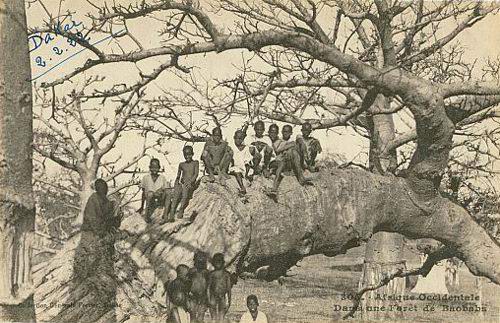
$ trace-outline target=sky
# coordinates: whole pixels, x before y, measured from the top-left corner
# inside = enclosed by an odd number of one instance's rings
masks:
[[[32,65],[32,73],[35,84],[52,81],[84,63],[92,54],[81,50],[78,45],[73,46],[60,36],[49,38],[44,37],[33,37],[29,40]],[[468,60],[481,59],[488,57],[499,57],[500,50],[500,15],[485,18],[457,38],[468,50],[464,53]],[[238,72],[236,66],[241,65],[242,55],[248,58],[248,51],[235,50],[216,54],[198,55],[182,59],[180,63],[187,66],[197,66],[196,72],[208,79],[221,79],[233,76]],[[331,153],[344,155],[346,159],[356,158],[362,161],[366,158],[368,142],[348,128],[337,128],[332,131],[316,131],[315,136],[321,140],[324,150],[323,157]],[[97,68],[84,76],[95,74],[106,75],[108,79],[105,84],[127,81],[130,85],[137,76],[137,70],[133,63],[109,65]],[[165,173],[169,179],[174,180],[177,164],[182,161],[181,152],[183,142],[170,141],[162,150],[169,152],[166,156],[162,153],[151,151],[148,156],[160,158],[165,169]],[[160,45],[156,33],[162,24],[150,20],[146,23],[139,19],[130,22],[128,27],[141,41],[146,48]],[[69,9],[75,12],[69,20],[64,22],[62,28],[78,29],[78,27],[89,23],[86,13],[92,9],[85,0],[67,0],[62,3],[61,10]],[[116,148],[109,156],[110,159],[120,155],[128,158],[137,154],[142,147],[143,139],[129,132],[119,139]],[[184,86],[179,80],[165,73],[155,81],[147,89],[149,97],[155,96],[172,89]],[[32,4],[27,10],[29,26],[37,26],[46,15],[46,11],[38,2]],[[98,43],[99,48],[118,51],[104,35],[91,35],[90,43]],[[45,0],[43,3],[48,12],[55,13],[59,11],[59,0]],[[235,119],[224,131],[225,138],[231,140],[233,131],[240,126],[241,120]],[[230,26],[234,23],[229,15],[219,15],[216,20],[223,26]],[[158,62],[162,58],[155,58],[136,65],[146,71],[154,66],[151,62]],[[80,84],[76,78],[73,83],[66,83],[58,90],[63,94]],[[144,158],[139,164],[141,170],[147,170],[148,158]],[[201,153],[202,144],[194,144],[195,157]],[[324,15],[319,18],[321,22],[331,21],[332,16]],[[299,127],[294,127],[294,134],[300,133]],[[114,108],[102,107],[112,112]],[[121,3],[135,2],[125,0]],[[203,1],[202,6],[207,4]]]

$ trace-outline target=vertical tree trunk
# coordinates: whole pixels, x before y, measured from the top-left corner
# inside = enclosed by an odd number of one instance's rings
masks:
[[[361,278],[359,284],[360,288],[367,286],[376,284],[384,275],[406,267],[403,254],[404,248],[403,236],[395,233],[379,232],[370,239],[367,244],[365,254],[365,261]],[[372,172],[381,173],[391,172],[396,165],[397,159],[395,151],[386,151],[385,147],[394,137],[394,123],[392,115],[384,114],[371,116],[371,127],[372,129],[370,147],[370,168]],[[400,295],[404,293],[406,287],[406,283],[405,279],[397,278],[387,285],[365,294],[362,304],[363,310],[370,306],[383,306],[383,300],[375,300],[376,294],[396,295]],[[363,317],[369,319],[379,318],[380,313],[376,311],[363,311]],[[380,107],[389,105],[385,97],[380,94],[374,104]],[[385,315],[388,313],[381,313]]]
[[[31,243],[33,235],[35,214],[32,187],[32,107],[30,62],[29,58],[25,9],[23,0],[0,1],[0,162],[0,321],[34,321],[33,288],[31,273]]]
[[[402,235],[395,233],[379,232],[372,236],[367,244],[365,254],[365,262],[363,268],[362,276],[359,283],[360,288],[378,283],[383,276],[398,270],[406,268],[406,263],[403,257],[404,244]],[[388,302],[381,299],[377,300],[375,295],[403,295],[406,287],[406,281],[402,278],[398,278],[393,280],[388,284],[376,290],[368,292],[364,295],[364,299],[362,305],[364,310],[369,306],[384,306]],[[363,318],[368,319],[380,318],[380,314],[375,311],[362,311]],[[389,315],[393,316],[398,314],[397,311],[382,313],[382,315]]]
[[[80,175],[82,182],[80,190],[80,212],[77,221],[81,226],[83,219],[83,213],[87,202],[89,197],[91,196],[94,191],[93,192],[92,185],[93,183],[96,179],[96,171],[89,170],[85,170],[87,171],[80,173]]]

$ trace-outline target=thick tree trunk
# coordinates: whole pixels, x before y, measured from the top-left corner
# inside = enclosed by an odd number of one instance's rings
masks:
[[[31,245],[34,227],[34,203],[32,189],[32,116],[31,77],[27,38],[24,0],[0,1],[0,161],[0,321],[35,321],[34,308],[32,300],[33,290],[31,275]]]
[[[262,193],[263,187],[271,185],[270,181],[259,177],[248,190],[248,204],[237,196],[237,185],[234,179],[227,180],[226,186],[201,182],[185,212],[186,216],[197,215],[192,223],[182,220],[173,223],[145,225],[137,214],[130,215],[122,224],[122,235],[115,244],[119,258],[115,267],[117,303],[121,307],[115,311],[119,319],[127,317],[161,316],[162,312],[154,298],[155,276],[162,282],[167,283],[175,267],[182,263],[191,265],[194,251],[203,250],[212,255],[217,252],[223,252],[231,270],[239,275],[249,272],[268,280],[276,279],[306,256],[317,254],[334,256],[367,241],[373,233],[383,230],[402,233],[411,238],[435,238],[446,244],[454,246],[472,271],[500,283],[500,247],[473,220],[466,211],[447,200],[441,198],[439,207],[431,214],[425,213],[415,202],[407,182],[401,178],[387,177],[356,170],[322,170],[314,179],[315,187],[301,187],[293,177],[285,177],[280,188],[278,204]],[[87,280],[75,283],[65,269],[71,267],[77,243],[67,246],[52,262],[36,271],[37,290],[43,291],[42,299],[46,302],[56,301],[64,304],[69,299],[95,304],[95,296],[106,291],[93,290],[111,288],[106,276],[97,272],[89,273]],[[64,309],[56,307],[44,309],[43,320],[66,317],[81,321],[91,315],[101,317],[112,314],[104,309],[90,313],[83,307],[69,306]],[[163,210],[156,210],[152,220],[157,222]],[[75,287],[70,293],[69,285]]]
[[[375,285],[384,277],[397,271],[402,269],[406,269],[406,262],[403,257],[404,241],[401,235],[396,233],[378,232],[369,241],[366,246],[365,257],[362,274],[359,284],[360,289],[364,287]],[[361,304],[364,310],[370,306],[385,306],[388,301],[384,301],[384,298],[377,298],[376,294],[385,295],[403,295],[406,287],[406,280],[403,278],[396,278],[386,285],[378,289],[365,293],[363,300]],[[394,317],[401,314],[395,311],[386,313],[375,313],[375,311],[363,311],[362,314],[364,319],[380,318],[380,316],[386,317],[390,315]]]

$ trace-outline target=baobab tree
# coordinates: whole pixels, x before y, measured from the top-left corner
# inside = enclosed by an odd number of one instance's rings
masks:
[[[35,104],[34,108],[35,128],[34,147],[37,159],[43,163],[46,158],[67,170],[76,174],[80,181],[74,185],[66,185],[66,190],[71,190],[81,198],[78,207],[82,210],[92,191],[91,185],[98,176],[113,183],[110,195],[121,191],[137,184],[137,180],[125,172],[135,166],[156,143],[146,143],[145,138],[142,146],[135,155],[123,157],[123,153],[108,157],[116,151],[115,147],[120,143],[120,139],[130,128],[132,116],[139,113],[142,109],[139,105],[142,95],[138,92],[133,92],[108,104],[107,109],[96,107],[99,103],[97,99],[89,100],[82,96],[83,90],[100,80],[94,78],[88,78],[79,90],[75,88],[69,93],[61,97],[53,96],[52,92],[35,87]]]
[[[474,274],[486,276],[496,283],[500,280],[497,261],[500,247],[470,216],[465,209],[441,197],[438,192],[441,179],[448,166],[453,137],[462,127],[496,117],[495,107],[500,100],[496,63],[482,73],[464,67],[462,61],[439,63],[457,54],[454,42],[460,34],[497,10],[496,4],[479,3],[375,1],[371,3],[324,1],[267,1],[263,3],[223,0],[217,2],[201,3],[194,1],[129,2],[110,6],[91,3],[90,14],[94,22],[88,31],[110,35],[123,52],[118,54],[99,48],[69,32],[62,32],[63,36],[73,39],[93,55],[87,62],[45,86],[57,86],[99,67],[131,62],[136,64],[154,58],[162,59],[150,72],[139,71],[137,79],[125,85],[118,85],[86,95],[112,97],[142,89],[172,69],[184,74],[189,73],[189,57],[205,53],[219,53],[231,50],[248,50],[254,60],[242,66],[240,75],[218,82],[218,89],[228,89],[220,98],[200,92],[200,84],[189,77],[185,78],[191,92],[164,95],[170,106],[190,107],[220,118],[236,114],[300,124],[307,120],[317,129],[329,129],[348,124],[370,139],[370,170],[378,175],[349,171],[336,173],[336,178],[324,176],[318,185],[324,188],[317,199],[328,197],[339,205],[322,205],[317,211],[311,201],[302,197],[299,209],[308,215],[305,223],[279,219],[266,223],[273,226],[273,241],[280,241],[279,251],[272,251],[265,236],[272,229],[254,223],[265,210],[275,210],[275,214],[289,214],[277,206],[251,211],[243,207],[227,212],[229,220],[242,213],[253,219],[250,232],[243,229],[232,235],[232,249],[238,272],[255,270],[265,265],[268,279],[277,277],[305,256],[318,253],[333,255],[370,239],[374,232],[397,232],[412,238],[432,238],[445,245],[429,258],[429,263],[455,255],[461,258]],[[145,46],[130,25],[137,20],[162,22],[158,45]],[[415,144],[404,170],[395,175],[400,147],[411,142]],[[405,133],[396,134],[395,121],[409,123]],[[211,245],[229,245],[225,235],[212,241]],[[34,30],[53,32],[50,16],[49,23]],[[232,18],[230,23],[221,23],[221,15]],[[221,198],[211,194],[213,205]],[[197,248],[209,248],[198,241]],[[293,232],[297,240],[283,232]],[[311,109],[318,117],[310,117]],[[124,32],[116,34],[117,29],[123,28]],[[188,257],[177,255],[176,260]],[[213,215],[199,212],[209,218]],[[176,238],[185,233],[178,231]]]

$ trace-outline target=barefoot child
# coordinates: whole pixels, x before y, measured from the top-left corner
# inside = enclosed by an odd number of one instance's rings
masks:
[[[214,175],[218,175],[223,177],[227,177],[227,170],[229,165],[230,159],[230,150],[226,141],[222,140],[222,132],[220,127],[217,127],[212,130],[212,134],[205,144],[203,150],[201,158],[204,164],[205,169],[208,174],[210,182],[214,182],[215,178]]]
[[[180,199],[180,208],[177,217],[182,220],[184,211],[194,190],[199,171],[199,162],[192,159],[194,154],[192,146],[185,146],[183,149],[183,153],[185,160],[179,164],[177,175],[175,182],[174,191],[170,208],[170,213],[168,219],[169,223],[175,220],[174,216]]]
[[[191,323],[191,318],[190,314],[187,309],[186,303],[187,297],[185,293],[181,290],[177,290],[173,292],[173,296],[171,299],[172,304],[167,321],[169,323]]]
[[[316,156],[322,152],[322,148],[319,140],[315,138],[310,136],[312,131],[312,125],[308,122],[302,123],[301,131],[302,135],[298,135],[296,139],[298,151],[299,151],[301,161],[301,165],[303,169],[307,169],[311,172],[316,172],[319,170],[316,166]]]
[[[222,253],[216,253],[213,258],[212,262],[215,269],[208,275],[208,287],[207,291],[208,297],[210,314],[213,319],[218,322],[222,322],[231,304],[231,289],[232,287],[231,274],[224,269],[225,261]]]
[[[141,214],[144,210],[144,205],[146,210],[145,213],[145,219],[148,224],[151,220],[151,216],[154,210],[164,204],[166,197],[165,191],[168,185],[165,177],[159,174],[160,167],[160,163],[158,159],[152,158],[149,165],[150,173],[144,176],[141,182],[140,186],[142,189],[141,208],[137,211]]]
[[[259,153],[255,147],[251,146],[247,146],[244,144],[245,134],[242,130],[237,130],[234,135],[234,145],[231,146],[232,152],[232,165],[229,170],[231,174],[235,176],[238,184],[240,188],[240,194],[246,194],[246,190],[243,181],[243,177],[249,178],[249,172],[251,171],[255,172],[260,162],[261,157]]]
[[[175,296],[175,293],[180,290],[186,295],[188,295],[190,289],[188,277],[189,269],[187,265],[182,264],[177,266],[176,271],[177,276],[174,280],[169,283],[166,289],[167,295],[167,299],[171,305],[172,304],[172,300]]]
[[[188,276],[190,283],[190,299],[192,304],[191,311],[191,317],[194,322],[203,322],[206,310],[208,306],[207,295],[207,282],[208,278],[207,261],[207,255],[203,252],[199,251],[194,254],[194,267],[190,269]]]
[[[278,139],[278,126],[273,124],[269,129],[269,136],[273,144],[273,147],[276,154],[275,162],[276,176],[273,183],[273,187],[270,193],[276,194],[282,178],[282,174],[284,170],[289,169],[293,170],[294,174],[301,185],[306,185],[310,184],[310,181],[304,177],[302,168],[300,164],[300,158],[295,141],[290,140],[292,133],[292,127],[289,125],[284,125],[282,129],[282,139]]]
[[[263,157],[257,165],[256,172],[256,176],[262,173],[265,177],[269,177],[269,165],[274,152],[273,153],[272,143],[270,139],[267,135],[264,135],[265,129],[265,123],[261,120],[257,120],[254,125],[254,134],[250,136],[250,144],[256,148],[257,150]]]

